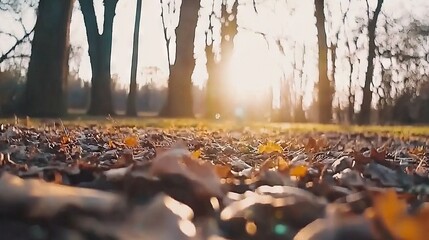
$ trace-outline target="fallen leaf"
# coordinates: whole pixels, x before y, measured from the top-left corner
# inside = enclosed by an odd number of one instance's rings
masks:
[[[299,166],[295,166],[293,167],[289,170],[289,174],[292,176],[298,177],[302,177],[306,176],[308,168],[306,166],[300,165]]]
[[[260,171],[266,171],[273,168],[277,168],[279,171],[283,171],[287,169],[289,166],[288,162],[283,158],[283,157],[279,156],[275,158],[269,158],[262,163],[260,167]]]
[[[200,186],[197,190],[203,195],[222,196],[224,195],[221,185],[219,176],[217,174],[214,166],[210,162],[192,159],[191,154],[186,148],[175,148],[164,152],[154,159],[149,171],[152,176],[157,176],[159,177],[165,174],[178,174],[193,181]]]
[[[194,151],[191,153],[191,157],[194,159],[199,159],[202,153],[201,149]]]
[[[307,144],[305,146],[305,150],[307,153],[314,152],[318,152],[319,150],[318,144],[316,140],[312,137],[311,136],[308,140]]]
[[[283,148],[278,144],[270,141],[266,143],[268,144],[263,144],[258,147],[258,151],[260,154],[267,153],[279,152],[279,153],[283,152]]]
[[[364,165],[370,163],[372,161],[370,156],[365,156],[360,152],[355,151],[352,153],[352,157],[354,157],[354,162],[359,164]]]
[[[119,207],[124,206],[124,202],[120,196],[115,194],[96,190],[66,186],[35,179],[22,179],[7,173],[2,173],[0,180],[0,197],[3,203],[9,203],[12,205],[18,204],[21,209],[8,209],[8,211],[17,211],[22,212],[22,208],[27,209],[28,216],[36,218],[52,217],[71,206],[83,211],[95,213],[108,213],[113,211]]]
[[[370,158],[374,160],[379,162],[383,162],[386,161],[386,157],[387,151],[385,149],[379,152],[379,151],[376,150],[378,149],[372,148],[370,154]]]
[[[232,176],[231,170],[231,166],[227,165],[223,165],[217,164],[215,166],[214,164],[215,171],[217,175],[221,178],[227,178]]]
[[[128,136],[124,138],[124,144],[128,147],[133,148],[138,146],[138,138],[134,136]]]
[[[374,204],[373,208],[368,210],[367,216],[370,216],[372,210],[376,218],[380,219],[386,228],[396,239],[409,240],[423,240],[427,239],[427,230],[429,226],[429,208],[425,207],[414,215],[407,214],[407,204],[404,200],[399,198],[398,194],[392,188],[383,193],[379,194],[374,197]]]

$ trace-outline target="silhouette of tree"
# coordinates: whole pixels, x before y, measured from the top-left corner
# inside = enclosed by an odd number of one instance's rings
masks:
[[[374,70],[374,59],[376,55],[376,46],[375,42],[377,22],[382,6],[384,0],[378,0],[377,5],[372,17],[370,17],[369,10],[369,4],[367,0],[368,30],[368,45],[367,68],[365,78],[365,84],[363,90],[363,96],[361,105],[361,109],[359,113],[358,122],[360,124],[369,124],[370,122],[371,113],[372,93],[371,86],[373,78]]]
[[[142,0],[137,0],[136,13],[134,31],[133,44],[132,61],[131,72],[130,87],[128,96],[127,101],[127,107],[126,114],[129,116],[137,116],[136,97],[137,99],[137,83],[136,79],[137,75],[138,60],[139,38],[140,21],[141,17],[142,5]]]
[[[237,34],[237,21],[238,1],[234,1],[229,12],[228,9],[227,2],[223,1],[221,5],[221,15],[220,19],[215,17],[214,10],[210,18],[211,21],[220,20],[221,27],[220,46],[220,59],[216,60],[216,54],[214,54],[214,40],[212,24],[209,25],[210,36],[212,36],[211,44],[206,47],[207,67],[208,77],[206,89],[206,116],[209,118],[215,118],[216,113],[220,113],[223,118],[231,115],[232,109],[228,109],[229,105],[227,101],[230,99],[227,93],[226,83],[227,79],[227,73],[226,73],[232,57],[234,46],[234,39]]]
[[[330,123],[332,119],[332,92],[333,94],[331,83],[328,77],[328,57],[327,38],[326,36],[325,25],[324,0],[314,0],[315,8],[316,25],[317,29],[318,45],[318,67],[319,71],[318,90],[319,117],[319,122],[324,123]]]
[[[95,13],[93,0],[79,0],[84,20],[89,48],[89,54],[92,74],[91,83],[91,96],[90,105],[88,110],[88,114],[93,115],[105,115],[114,114],[112,99],[111,72],[111,59],[112,41],[113,25],[116,7],[118,0],[104,0],[104,21],[102,34],[99,34],[99,30]]]
[[[198,14],[200,7],[200,0],[183,0],[180,9],[180,16],[178,25],[176,29],[176,57],[175,62],[172,66],[170,60],[170,73],[168,83],[168,91],[167,100],[164,107],[160,113],[160,116],[169,117],[193,117],[192,81],[191,77],[195,66],[194,47],[195,31],[198,19]],[[169,45],[169,39],[166,34],[167,46]],[[166,29],[165,24],[163,29]]]
[[[68,72],[69,48],[69,37],[73,0],[62,1],[52,0],[40,0],[35,28],[31,54],[24,97],[25,109],[25,113],[30,116],[45,117],[56,117],[64,115],[67,111],[66,96],[66,91]]]

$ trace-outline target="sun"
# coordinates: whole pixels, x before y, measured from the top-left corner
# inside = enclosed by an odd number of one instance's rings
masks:
[[[248,102],[266,100],[273,97],[272,89],[279,89],[278,83],[279,85],[280,74],[272,57],[264,46],[258,39],[250,38],[240,38],[238,34],[235,44],[235,47],[231,62],[227,69],[228,75],[227,87],[232,90],[234,94],[233,98],[237,104]]]

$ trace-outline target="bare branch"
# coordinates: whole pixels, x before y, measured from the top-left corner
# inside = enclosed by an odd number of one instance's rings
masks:
[[[170,38],[168,38],[167,31],[167,27],[165,23],[165,17],[164,13],[163,0],[160,0],[161,8],[161,17],[163,29],[164,34],[164,38],[166,42],[167,58],[167,60],[170,68],[171,65],[170,52]]]
[[[35,26],[34,26],[31,31],[25,34],[22,38],[17,41],[16,42],[9,50],[0,57],[0,63],[1,63],[5,60],[10,58],[9,55],[12,52],[16,49],[16,47],[23,43],[33,32],[35,28]]]
[[[0,31],[0,34],[6,35],[13,38],[17,41],[19,41],[18,37],[14,34],[8,32]]]
[[[259,13],[258,12],[256,5],[256,0],[252,0],[254,1],[252,2],[255,13]]]

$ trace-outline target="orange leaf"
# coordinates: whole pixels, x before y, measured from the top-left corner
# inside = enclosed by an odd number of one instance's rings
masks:
[[[61,142],[62,144],[66,144],[70,142],[70,138],[67,136],[62,136],[61,138]]]
[[[131,148],[139,146],[138,145],[138,141],[137,137],[133,136],[129,136],[124,138],[124,143],[126,146]]]
[[[291,176],[300,177],[304,177],[307,173],[308,168],[306,166],[300,165],[298,166],[292,167],[289,172],[289,173]]]
[[[380,194],[374,198],[374,205],[372,209],[377,217],[381,220],[386,228],[396,239],[411,240],[423,240],[427,239],[427,235],[426,231],[429,226],[429,208],[425,207],[415,215],[407,215],[407,204],[404,200],[400,199],[396,192],[393,190],[389,190],[384,193]]]
[[[217,175],[221,178],[227,178],[232,176],[231,170],[231,166],[225,165],[221,165],[217,164],[213,167],[215,167],[215,171]]]

